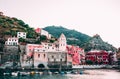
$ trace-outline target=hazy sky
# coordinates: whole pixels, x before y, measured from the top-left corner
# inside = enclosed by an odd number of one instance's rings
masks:
[[[12,17],[16,17],[23,20],[24,21],[32,27],[36,27],[34,28],[40,27],[42,28],[50,25],[63,26],[70,29],[74,29],[78,31],[86,34],[92,36],[96,34],[99,34],[102,38],[105,41],[111,44],[116,47],[120,47],[120,33],[119,29],[120,25],[120,0],[0,0],[0,11],[4,12],[4,15],[7,15]]]

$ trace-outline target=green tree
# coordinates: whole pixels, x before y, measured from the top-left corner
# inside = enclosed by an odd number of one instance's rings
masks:
[[[41,35],[40,37],[40,41],[46,41],[47,39],[48,38],[44,35]]]
[[[93,65],[93,61],[89,60],[86,60],[86,64]]]
[[[26,40],[22,38],[19,38],[19,42],[26,42]]]

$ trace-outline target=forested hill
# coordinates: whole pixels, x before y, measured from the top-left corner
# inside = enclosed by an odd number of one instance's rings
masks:
[[[92,49],[101,50],[112,51],[116,51],[116,48],[110,44],[106,42],[105,43],[99,35],[94,35],[96,36],[91,37],[87,35],[82,33],[75,30],[71,30],[63,27],[61,26],[47,26],[49,27],[42,28],[47,31],[55,37],[58,38],[62,32],[63,33],[64,33],[67,38],[67,43],[71,45],[77,45],[85,49],[85,51],[90,51]]]
[[[58,38],[62,32],[63,33],[64,33],[67,39],[68,44],[71,44],[81,46],[91,38],[91,37],[85,34],[79,32],[75,30],[70,30],[61,26],[49,26],[44,28],[43,29],[47,31],[55,37]]]
[[[15,32],[27,32],[27,37],[30,38],[35,38],[36,36],[36,32],[35,34],[34,28],[32,28],[22,20],[18,19],[14,17],[10,17],[5,15],[1,12],[0,13],[0,38],[2,38],[6,35],[9,35],[16,36],[17,33]]]

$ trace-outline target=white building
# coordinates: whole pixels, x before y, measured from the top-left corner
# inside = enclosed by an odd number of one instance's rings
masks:
[[[10,37],[12,38],[8,38],[8,39],[5,43],[5,45],[18,45],[19,43],[18,42],[18,38],[14,37]]]
[[[48,39],[51,39],[51,34],[50,34],[46,31],[42,29],[41,30],[41,35],[45,35]]]
[[[26,39],[26,32],[17,32],[17,38],[21,38]]]

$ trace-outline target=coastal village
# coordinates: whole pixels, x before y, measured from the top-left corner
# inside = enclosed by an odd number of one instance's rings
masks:
[[[0,79],[120,79],[120,29],[120,0],[0,0]]]
[[[103,65],[102,67],[105,65],[116,65],[117,63],[117,58],[120,58],[119,53],[116,54],[116,52],[101,50],[93,50],[89,51],[86,53],[83,48],[82,48],[78,46],[72,45],[68,45],[67,42],[66,37],[63,33],[53,42],[52,43],[48,41],[41,42],[40,44],[27,43],[23,42],[19,42],[19,39],[25,39],[30,40],[32,41],[37,39],[30,39],[26,38],[27,33],[25,32],[17,32],[17,36],[15,37],[9,36],[5,38],[8,40],[6,40],[4,48],[3,53],[1,51],[0,56],[0,58],[1,68],[14,67],[31,68],[61,68],[59,67],[66,68],[76,68],[74,67],[82,68],[87,66],[85,65]],[[51,34],[50,34],[46,31],[40,28],[35,29],[35,31],[38,35],[38,37],[39,39],[41,35],[45,36],[48,39],[53,39]]]
[[[23,21],[13,17],[12,18],[4,15],[2,14],[4,13],[0,12],[0,22],[2,22],[0,25],[0,76],[25,76],[29,76],[37,74],[41,75],[58,74],[86,74],[86,75],[95,74],[93,71],[94,69],[98,70],[107,69],[120,69],[120,48],[117,49],[111,45],[103,41],[98,34],[96,34],[92,37],[90,37],[86,35],[79,32],[73,30],[69,30],[62,27],[58,27],[52,26],[54,27],[48,27],[49,31],[44,28],[33,28],[29,27],[29,25],[24,23]],[[90,71],[86,71],[90,69],[92,70]],[[56,34],[57,36],[53,35]],[[49,32],[52,31],[54,32]]]

